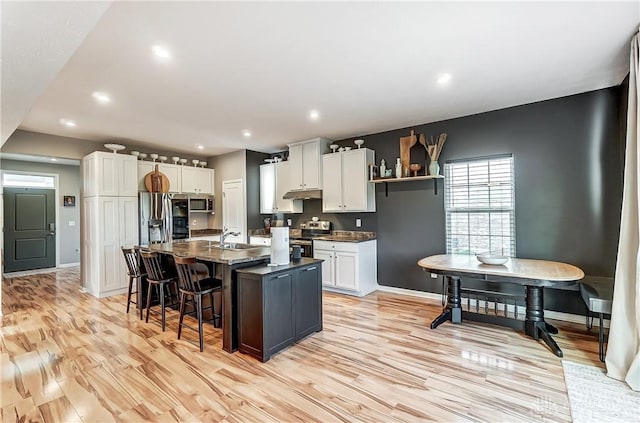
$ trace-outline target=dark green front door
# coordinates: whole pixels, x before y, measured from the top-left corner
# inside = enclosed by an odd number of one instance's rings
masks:
[[[5,248],[4,265],[4,272],[10,272],[55,267],[56,263],[55,254],[55,191],[51,189],[27,188],[12,188],[4,187],[4,244]]]

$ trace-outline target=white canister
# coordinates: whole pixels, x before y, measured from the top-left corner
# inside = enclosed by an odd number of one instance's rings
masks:
[[[271,227],[271,244],[270,248],[271,252],[270,259],[270,265],[273,266],[284,265],[289,263],[289,227]]]

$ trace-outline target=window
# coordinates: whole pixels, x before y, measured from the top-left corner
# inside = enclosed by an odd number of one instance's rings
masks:
[[[8,187],[16,187],[39,188],[55,188],[55,178],[52,176],[47,176],[23,174],[2,173],[2,185]]]
[[[475,254],[489,252],[514,257],[515,253],[514,165],[512,155],[452,161],[445,163],[445,198],[447,254]]]

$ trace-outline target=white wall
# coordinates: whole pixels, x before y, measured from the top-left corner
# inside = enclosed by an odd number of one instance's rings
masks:
[[[246,150],[243,150],[235,152],[208,158],[207,161],[215,170],[215,217],[213,223],[213,228],[222,229],[222,181],[227,180],[231,180],[242,179],[246,188]],[[246,201],[246,191],[245,193],[245,203]]]

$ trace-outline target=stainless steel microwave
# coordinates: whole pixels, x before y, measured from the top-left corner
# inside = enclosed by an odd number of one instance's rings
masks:
[[[189,196],[189,208],[191,212],[208,212],[213,214],[215,211],[215,205],[214,196],[193,195],[195,196]]]

